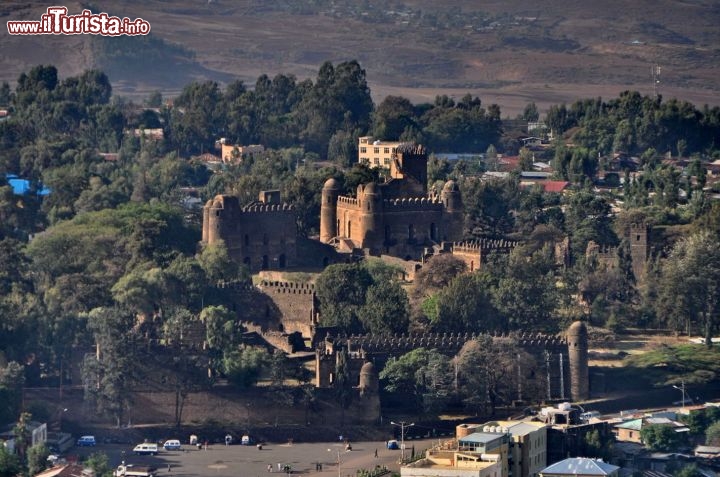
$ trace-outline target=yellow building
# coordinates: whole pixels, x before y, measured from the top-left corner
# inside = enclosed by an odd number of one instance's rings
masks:
[[[400,472],[401,477],[434,477],[438,476],[449,477],[502,477],[502,463],[500,454],[481,454],[470,452],[464,452],[456,450],[431,449],[426,452],[425,458],[419,460],[401,467]]]
[[[238,163],[242,161],[243,156],[261,153],[266,149],[261,145],[249,145],[245,146],[239,145],[227,144],[221,141],[221,158],[224,163]]]
[[[372,168],[376,168],[380,167],[389,169],[392,161],[392,157],[401,142],[391,142],[376,140],[371,136],[359,137],[358,150],[358,162],[363,163]]]

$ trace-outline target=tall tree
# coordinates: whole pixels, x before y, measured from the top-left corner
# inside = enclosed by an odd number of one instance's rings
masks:
[[[678,329],[690,332],[698,332],[704,337],[706,346],[712,346],[712,337],[720,322],[720,241],[709,232],[699,232],[677,242],[662,267],[660,279],[660,294],[658,302],[658,315],[667,317],[668,322]]]

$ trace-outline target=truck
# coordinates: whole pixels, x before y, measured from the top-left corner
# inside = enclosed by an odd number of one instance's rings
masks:
[[[123,463],[117,467],[117,468],[113,473],[113,477],[154,477],[154,473],[156,469],[154,467],[140,466],[135,466],[131,464],[127,464]]]

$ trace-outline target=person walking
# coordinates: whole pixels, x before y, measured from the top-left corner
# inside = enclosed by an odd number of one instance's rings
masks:
[[[273,469],[272,464],[268,464],[267,467],[267,471],[270,473],[272,473]]]
[[[171,473],[171,465],[172,464],[168,463],[167,468],[167,472],[170,473]]]
[[[374,457],[377,458],[378,458],[378,452],[377,447],[374,452]]]

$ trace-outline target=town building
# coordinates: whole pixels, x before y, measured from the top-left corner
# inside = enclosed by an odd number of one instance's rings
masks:
[[[392,162],[393,156],[396,152],[397,147],[401,145],[401,142],[380,141],[375,139],[371,136],[363,136],[358,139],[358,162],[366,165],[372,168],[384,168],[389,169]]]

